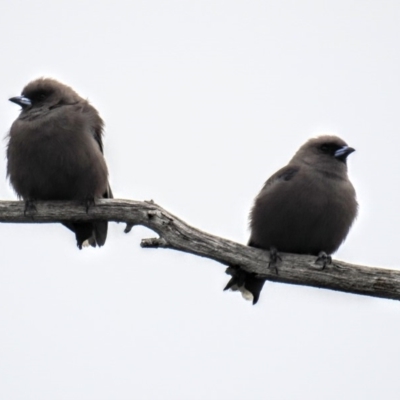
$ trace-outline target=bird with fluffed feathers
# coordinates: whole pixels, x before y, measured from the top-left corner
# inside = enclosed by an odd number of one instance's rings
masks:
[[[337,136],[322,136],[308,140],[295,154],[288,164],[270,177],[256,198],[250,214],[250,227],[251,233],[248,245],[254,247],[270,251],[271,265],[275,269],[279,257],[278,252],[315,255],[326,262],[344,241],[357,215],[358,205],[354,188],[348,177],[346,159],[355,149],[349,146]],[[224,289],[240,290],[243,297],[257,304],[265,280],[252,273],[247,273],[237,265],[232,265],[225,271],[232,277]]]
[[[104,124],[97,110],[86,100],[81,97],[69,86],[50,78],[39,78],[26,85],[21,95],[8,99],[22,107],[21,113],[12,125],[8,136],[7,155],[7,174],[17,195],[26,202],[26,212],[34,211],[34,201],[39,200],[75,200],[83,202],[89,207],[99,198],[113,198],[108,179],[108,169],[104,158],[102,141]],[[64,221],[64,225],[75,233],[77,244],[80,249],[85,245],[102,246],[106,242],[108,221],[80,222]]]

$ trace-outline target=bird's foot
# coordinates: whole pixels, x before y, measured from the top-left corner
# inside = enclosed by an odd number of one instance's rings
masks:
[[[277,276],[278,274],[278,270],[277,265],[279,261],[282,261],[282,259],[279,254],[276,248],[275,247],[271,247],[269,253],[270,251],[269,257],[270,259],[268,264],[268,268],[270,268],[274,270],[276,274]]]
[[[37,211],[35,204],[33,200],[27,200],[25,201],[24,216],[33,218]]]
[[[314,264],[321,265],[321,270],[324,270],[327,265],[332,265],[332,257],[323,251],[321,251],[318,256]]]
[[[318,256],[315,262],[316,265],[320,264],[321,266],[320,270],[324,270],[327,265],[331,266],[340,270],[345,270],[346,268],[340,265],[335,263],[332,261],[332,257],[324,252],[325,251],[321,251]]]
[[[84,203],[86,211],[86,214],[88,214],[91,207],[94,206],[95,206],[95,199],[93,198],[91,199],[86,199]]]

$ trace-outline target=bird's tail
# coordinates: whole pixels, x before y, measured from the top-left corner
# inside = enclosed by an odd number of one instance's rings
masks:
[[[91,238],[89,240],[89,244],[94,247],[97,245],[99,247],[104,245],[106,241],[108,229],[108,221],[96,221],[93,225],[93,234]],[[107,190],[103,195],[103,198],[113,199],[113,194],[110,185],[108,183]]]
[[[90,246],[94,247],[98,246],[100,247],[104,245],[106,241],[108,229],[108,221],[97,220],[99,221],[87,222],[73,222],[65,221],[61,223],[75,233],[78,248],[81,249],[90,245]],[[108,184],[106,192],[103,194],[103,198],[113,198],[113,196],[110,185]]]
[[[232,277],[224,289],[225,290],[230,289],[234,291],[240,291],[243,297],[247,300],[252,301],[253,305],[257,303],[262,289],[266,279],[258,278],[256,274],[247,272],[237,266],[229,266],[226,271],[227,274],[232,276]]]
[[[68,222],[64,221],[62,224],[75,233],[78,248],[80,249],[89,245],[93,247],[100,246],[104,245],[107,234],[107,221],[85,222]]]

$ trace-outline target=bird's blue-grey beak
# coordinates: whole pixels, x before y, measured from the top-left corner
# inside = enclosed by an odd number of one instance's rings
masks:
[[[27,107],[28,106],[32,105],[32,103],[30,99],[24,96],[17,96],[10,98],[9,101],[13,102],[19,105],[23,108]]]
[[[344,146],[340,148],[334,153],[334,157],[339,159],[341,160],[345,160],[349,154],[350,154],[355,151],[355,149],[351,147],[347,146]]]

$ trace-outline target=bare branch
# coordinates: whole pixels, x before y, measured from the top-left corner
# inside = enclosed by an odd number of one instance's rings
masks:
[[[364,295],[400,300],[400,271],[394,270],[349,264],[341,261],[334,261],[334,265],[329,265],[323,270],[315,262],[315,257],[302,255],[288,254],[281,254],[282,260],[278,264],[279,275],[268,268],[269,252],[245,246],[201,231],[187,224],[151,201],[113,200],[100,200],[86,213],[85,205],[74,202],[35,202],[36,210],[33,216],[24,216],[24,210],[25,206],[24,202],[6,201],[0,201],[0,222],[9,223],[47,223],[63,221],[107,220],[127,223],[126,233],[135,225],[142,225],[156,232],[160,238],[143,239],[141,245],[145,248],[164,248],[177,250],[212,259],[226,265],[238,265],[247,271],[255,273],[272,281],[311,286]]]

